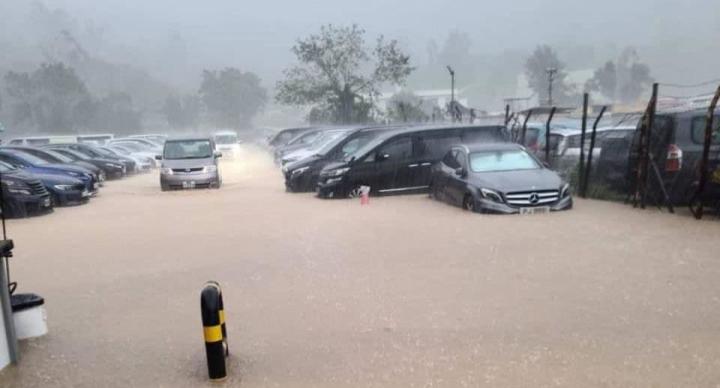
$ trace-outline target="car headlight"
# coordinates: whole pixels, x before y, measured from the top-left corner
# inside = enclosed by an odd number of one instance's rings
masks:
[[[125,167],[114,163],[105,163],[104,165],[107,167],[118,169],[124,168]]]
[[[71,172],[73,171],[69,172],[68,171],[68,175],[75,177],[78,177],[82,175],[82,174],[75,172]]]
[[[494,201],[494,202],[503,203],[502,196],[497,192],[493,190],[482,188],[480,190],[483,197],[484,198]]]
[[[8,192],[13,194],[30,195],[31,193],[30,188],[26,185],[23,183],[21,183],[13,181],[3,181],[2,184],[7,187]]]
[[[161,174],[172,175],[173,175],[173,170],[171,168],[167,167],[162,167],[160,170]]]
[[[342,168],[331,170],[327,172],[327,176],[335,176],[333,177],[341,176],[348,172],[351,169],[348,167],[344,167],[346,168]]]
[[[59,184],[61,185],[54,185],[53,187],[59,190],[64,191],[69,191],[73,189],[73,185],[65,185]]]
[[[31,193],[32,192],[28,189],[18,188],[10,188],[9,187],[8,192],[14,194],[26,195],[30,195]]]
[[[303,173],[309,169],[309,166],[305,166],[307,167],[303,167],[293,170],[291,174],[294,176],[299,175]]]
[[[570,185],[567,183],[565,183],[561,189],[560,192],[560,198],[564,198],[570,195]]]
[[[211,166],[207,166],[203,167],[203,173],[212,173],[217,172],[217,166],[213,165],[209,165]]]

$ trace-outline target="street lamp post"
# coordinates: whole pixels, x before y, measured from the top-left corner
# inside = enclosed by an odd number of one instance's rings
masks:
[[[554,78],[558,71],[558,69],[553,67],[551,67],[545,70],[548,75],[548,106],[553,106],[553,96],[552,98],[553,86]]]
[[[447,68],[450,74],[451,78],[451,95],[450,110],[451,116],[455,121],[455,111],[454,113],[455,105],[455,95],[454,91],[455,85],[455,72],[448,64]]]

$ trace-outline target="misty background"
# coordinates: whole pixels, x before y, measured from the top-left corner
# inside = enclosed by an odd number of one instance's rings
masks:
[[[179,102],[169,108],[195,107],[192,98],[201,88],[205,70],[216,71],[231,67],[239,70],[241,76],[252,75],[268,93],[258,113],[241,124],[274,127],[299,124],[305,117],[305,111],[275,103],[275,84],[282,79],[284,70],[296,62],[291,49],[298,39],[318,31],[322,24],[358,25],[367,31],[368,42],[381,35],[398,40],[415,70],[406,81],[408,90],[449,89],[449,77],[444,65],[452,65],[457,73],[457,89],[462,90],[468,105],[485,110],[501,110],[504,98],[526,97],[519,82],[527,60],[539,44],[552,47],[568,72],[598,69],[632,47],[640,61],[648,66],[653,79],[665,83],[692,84],[720,77],[720,17],[715,0],[638,0],[632,1],[608,0],[600,2],[517,0],[512,2],[444,1],[332,1],[328,0],[243,2],[220,0],[205,2],[157,0],[48,0],[44,1],[0,0],[0,120],[10,132],[6,80],[7,72],[31,73],[45,63],[62,63],[72,68],[84,84],[101,117],[132,117],[139,121],[125,124],[149,130],[168,128],[167,114],[170,96]],[[709,92],[713,89],[704,90],[678,90],[674,94]]]

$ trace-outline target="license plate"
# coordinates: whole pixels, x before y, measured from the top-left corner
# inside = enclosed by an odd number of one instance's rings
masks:
[[[182,185],[184,189],[190,189],[195,188],[195,182],[193,181],[184,181]]]
[[[550,208],[546,206],[542,206],[538,207],[530,207],[520,208],[520,214],[522,215],[537,214],[546,214],[550,212]]]
[[[90,196],[90,192],[86,190],[84,190],[81,194],[82,197],[88,197]]]
[[[720,184],[720,167],[718,167],[713,173],[711,177],[711,182],[715,183]]]

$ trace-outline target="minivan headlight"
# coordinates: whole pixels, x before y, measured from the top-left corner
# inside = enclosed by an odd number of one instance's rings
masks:
[[[502,197],[499,193],[493,190],[482,188],[480,190],[483,197],[487,199],[489,199],[495,202],[501,203],[503,202]]]
[[[217,172],[217,166],[213,165],[209,165],[211,166],[205,166],[203,169],[203,173],[212,173]]]
[[[162,167],[160,170],[161,174],[169,175],[173,175],[173,170],[171,168],[167,167]]]

